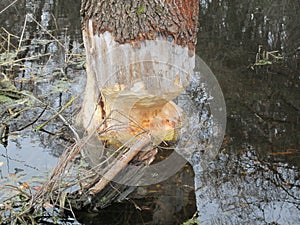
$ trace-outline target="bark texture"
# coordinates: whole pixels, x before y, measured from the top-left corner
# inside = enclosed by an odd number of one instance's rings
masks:
[[[115,41],[119,43],[126,43],[139,44],[140,41],[149,40],[154,40],[159,34],[173,40],[173,42],[184,47],[187,45],[190,51],[190,54],[193,54],[197,39],[196,35],[198,30],[198,20],[199,0],[153,0],[149,1],[145,0],[82,0],[81,14],[83,18],[83,29],[87,28],[89,19],[92,19],[95,34],[99,35],[108,30],[113,36]]]

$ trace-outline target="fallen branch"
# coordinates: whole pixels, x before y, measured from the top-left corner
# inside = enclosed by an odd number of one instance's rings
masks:
[[[102,190],[103,190],[105,186],[119,174],[119,172],[123,170],[128,164],[139,152],[145,148],[151,148],[151,136],[149,133],[145,133],[131,146],[127,152],[122,155],[120,159],[116,159],[113,164],[112,166],[103,176],[93,187],[89,189],[89,194],[94,194],[98,193]]]

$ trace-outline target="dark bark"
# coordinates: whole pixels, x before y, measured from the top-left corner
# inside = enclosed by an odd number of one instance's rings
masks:
[[[125,0],[82,0],[81,13],[83,20],[83,29],[85,29],[89,20],[92,19],[95,33],[99,35],[107,31],[112,33],[115,41],[121,43],[135,43],[139,41],[150,40],[155,39],[157,35],[161,35],[169,39],[172,38],[175,43],[184,47],[188,45],[192,55],[197,41],[196,35],[198,30],[198,14],[199,4],[198,0],[167,0],[161,1],[157,0],[153,1],[139,0],[133,0],[129,1]]]

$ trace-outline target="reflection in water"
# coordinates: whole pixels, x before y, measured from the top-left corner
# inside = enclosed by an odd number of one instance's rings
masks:
[[[181,171],[169,179],[158,184],[142,187],[138,187],[136,191],[129,196],[127,200],[119,204],[115,204],[109,207],[94,213],[80,212],[76,212],[79,221],[85,224],[101,224],[105,225],[114,224],[162,224],[171,225],[181,224],[189,218],[191,218],[196,210],[195,205],[195,199],[193,183],[193,175],[192,168],[187,164]]]
[[[72,60],[84,51],[80,47],[81,37],[79,28],[81,21],[71,19],[80,15],[77,10],[69,17],[70,21],[65,23],[67,17],[60,6],[51,1],[31,1],[19,0],[0,14],[0,33],[0,45],[1,63],[0,70],[13,80],[17,90],[32,92],[36,98],[26,98],[15,103],[13,107],[1,103],[0,115],[0,125],[8,123],[9,130],[8,137],[8,146],[5,148],[1,146],[1,177],[0,185],[10,184],[17,185],[24,182],[39,186],[47,178],[50,171],[56,164],[61,152],[69,145],[70,138],[66,132],[67,128],[59,119],[54,119],[55,122],[48,125],[38,132],[32,130],[49,119],[68,102],[71,96],[79,96],[84,84],[84,72],[68,66],[72,65]],[[15,52],[19,47],[20,43],[20,50],[17,56],[8,60],[18,60],[17,63],[2,64],[7,51]],[[71,121],[74,109],[67,109],[63,116]],[[8,5],[7,1],[0,1],[1,10]],[[72,7],[79,7],[80,2],[72,2]],[[11,120],[12,113],[16,113],[16,118]],[[0,198],[6,193],[0,193]],[[18,114],[19,109],[23,112]]]
[[[241,149],[241,153],[237,155],[230,154],[224,150],[224,153],[220,153],[219,158],[212,163],[210,168],[205,172],[196,174],[196,183],[197,189],[196,193],[198,200],[199,219],[202,224],[264,224],[268,223],[283,224],[293,224],[299,220],[299,213],[300,195],[299,193],[300,183],[298,178],[299,174],[297,167],[282,163],[272,163],[268,161],[260,161],[256,154],[255,150],[249,146]]]
[[[298,26],[300,7],[299,1],[225,1],[204,1],[201,4],[200,16],[201,24],[198,42],[198,53],[211,67],[218,79],[224,92],[228,114],[227,133],[219,157],[211,163],[211,167],[201,173],[196,171],[195,185],[200,224],[297,224],[299,220],[300,187],[299,178],[300,155],[299,150],[300,131],[299,120],[300,103],[299,92],[300,79],[299,74],[299,57],[300,35]],[[252,71],[251,66],[255,61],[259,45],[263,46],[264,50],[269,51],[278,50],[284,56],[284,60],[264,66],[257,66]]]
[[[197,49],[198,53],[211,68],[219,80],[225,96],[228,114],[227,133],[219,157],[211,163],[209,168],[203,172],[195,171],[196,198],[201,224],[297,224],[299,220],[300,191],[299,174],[300,159],[299,155],[300,139],[299,121],[300,101],[299,94],[300,76],[300,58],[299,54],[300,38],[300,1],[288,0],[259,1],[255,0],[201,0],[200,17],[200,28]],[[13,34],[21,35],[26,13],[30,13],[40,25],[28,17],[28,22],[24,36],[28,46],[26,54],[30,56],[40,54],[51,53],[51,57],[45,57],[38,61],[26,61],[24,70],[18,73],[16,85],[20,89],[31,90],[56,109],[65,104],[72,94],[76,95],[84,89],[79,84],[85,73],[73,73],[72,68],[65,68],[66,52],[82,52],[79,13],[80,0],[53,1],[49,0],[38,1],[21,0],[0,15],[0,24]],[[134,221],[141,224],[180,224],[176,215],[185,214],[189,218],[193,213],[195,206],[190,202],[193,198],[189,189],[191,185],[191,173],[178,173],[171,184],[164,183],[160,186],[138,189],[134,197],[138,199],[129,206],[111,207],[106,212],[84,215],[81,219],[86,225],[90,221],[99,221],[99,215],[106,224]],[[252,70],[259,44],[267,51],[278,50],[284,56],[283,60],[269,65],[256,67]],[[47,136],[41,134],[39,142],[51,148],[52,154],[57,155],[57,143]],[[66,86],[62,82],[65,76],[75,82]],[[63,47],[48,34],[41,26],[45,28],[62,43]],[[34,83],[20,82],[31,77],[38,78]],[[58,124],[49,128],[53,133],[62,127]],[[142,207],[142,211],[133,209],[135,204]],[[1,0],[0,9],[4,8],[7,3]],[[29,152],[34,149],[31,142],[27,147]],[[63,72],[56,76],[49,76],[60,71],[63,67]],[[117,216],[112,212],[124,210]],[[179,184],[172,189],[167,185]],[[52,40],[42,44],[41,40]],[[187,183],[179,183],[182,178]],[[57,82],[61,83],[57,91]],[[27,120],[33,117],[29,113]],[[44,118],[49,118],[50,113]],[[95,220],[90,219],[95,216]]]
[[[300,4],[296,1],[274,1],[267,3],[252,1],[207,1],[202,1],[205,7],[199,12],[202,19],[202,24],[198,42],[198,52],[211,67],[221,84],[224,93],[228,110],[228,136],[239,137],[233,140],[241,143],[249,142],[259,150],[261,155],[277,152],[299,149],[299,112],[300,108],[299,87],[300,83],[299,74],[299,54],[298,49],[300,45],[299,37],[296,41],[295,36],[300,37],[300,32],[294,29],[298,26],[295,21],[299,20],[297,12],[300,13]],[[284,60],[267,66],[256,67],[254,71],[248,66],[254,63],[259,44],[267,51],[278,50],[284,56]],[[299,166],[299,158],[292,161]],[[275,38],[270,41],[270,35]],[[286,8],[292,10],[282,10]]]
[[[10,138],[7,148],[5,148],[0,144],[0,162],[3,162],[3,164],[0,168],[0,186],[5,185],[18,185],[24,182],[30,183],[33,188],[41,186],[42,182],[44,182],[49,175],[51,171],[58,161],[57,156],[50,154],[51,148],[42,145],[40,137],[36,135],[32,135],[30,132],[30,137],[23,133],[21,137]],[[11,192],[6,189],[5,191],[0,190],[0,199],[4,199],[11,196]]]

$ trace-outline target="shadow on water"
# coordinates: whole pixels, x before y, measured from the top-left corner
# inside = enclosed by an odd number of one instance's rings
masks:
[[[180,224],[193,215],[197,206],[200,224],[299,224],[300,186],[299,180],[300,154],[299,142],[300,138],[299,114],[300,108],[299,86],[300,82],[300,33],[299,24],[300,2],[292,0],[285,1],[227,0],[201,0],[200,15],[200,28],[197,49],[197,53],[209,66],[216,76],[223,90],[227,108],[227,129],[223,144],[218,156],[205,171],[195,171],[195,180],[196,196],[193,187],[193,174],[188,166],[169,180],[157,185],[138,188],[133,199],[126,203],[114,205],[100,212],[86,213],[78,212],[78,219],[84,224],[152,224]],[[85,74],[83,70],[66,67],[69,51],[75,54],[83,52],[79,17],[80,1],[32,1],[20,0],[0,15],[0,24],[11,33],[21,36],[26,13],[30,13],[40,25],[29,18],[25,35],[27,43],[26,57],[39,54],[51,53],[51,57],[42,57],[37,60],[29,60],[24,62],[25,67],[13,69],[16,87],[20,90],[29,90],[49,105],[58,110],[73,96],[78,96],[78,106],[82,95]],[[44,128],[47,132],[34,132],[29,128],[19,132],[14,132],[15,128],[24,126],[43,111],[43,107],[38,107],[23,118],[18,118],[16,122],[10,125],[11,134],[7,148],[1,147],[1,160],[11,166],[9,170],[4,170],[1,166],[1,182],[9,180],[10,174],[26,173],[32,176],[42,174],[54,165],[57,157],[69,143],[61,134],[65,131],[64,125],[59,121]],[[284,57],[277,60],[266,57],[266,52],[278,51]],[[76,112],[76,107],[66,111],[64,115],[71,120]],[[46,121],[52,114],[47,111],[39,121]],[[64,45],[62,46],[39,25],[44,27]],[[25,154],[40,158],[39,162],[26,156]],[[41,40],[52,40],[44,45],[40,44]],[[8,5],[4,2],[0,2],[0,9]],[[11,68],[5,67],[0,70],[10,71]],[[202,159],[194,159],[195,164]],[[23,181],[29,177],[22,177]]]

